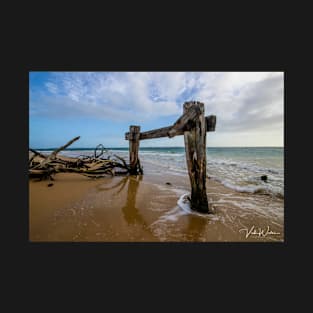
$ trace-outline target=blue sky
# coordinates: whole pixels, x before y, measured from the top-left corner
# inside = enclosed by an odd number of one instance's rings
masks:
[[[29,72],[29,79],[29,136],[30,148],[46,148],[59,146],[76,136],[81,136],[80,140],[74,143],[71,147],[94,147],[101,143],[106,147],[127,147],[129,142],[124,139],[124,133],[128,131],[130,125],[140,125],[142,131],[172,125],[182,113],[182,106],[185,101],[194,100],[204,102],[206,115],[214,114],[218,117],[216,131],[207,133],[207,146],[283,146],[283,95],[284,85],[282,72]],[[139,146],[184,146],[183,136],[171,138],[162,138],[142,141]]]

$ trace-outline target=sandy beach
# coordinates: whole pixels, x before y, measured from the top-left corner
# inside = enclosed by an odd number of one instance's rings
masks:
[[[263,194],[251,194],[234,191],[211,179],[207,179],[207,194],[215,209],[215,213],[211,215],[204,215],[181,208],[177,203],[182,196],[190,191],[189,178],[185,175],[176,175],[169,172],[159,172],[156,167],[148,162],[144,163],[145,173],[141,176],[120,176],[91,179],[78,174],[68,173],[59,173],[54,176],[54,181],[40,181],[33,179],[29,181],[29,241],[34,242],[157,242],[163,241],[172,242],[280,242],[284,241],[284,225],[283,212],[278,214],[283,206],[283,199],[274,198]]]
[[[284,242],[285,153],[284,118],[284,71],[264,72],[236,72],[106,71],[29,71],[29,154],[28,167],[29,189],[29,241],[34,242],[260,242]],[[190,201],[195,210],[190,209]]]

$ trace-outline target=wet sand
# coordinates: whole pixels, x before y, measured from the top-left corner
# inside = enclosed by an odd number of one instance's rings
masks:
[[[160,172],[150,164],[144,164],[145,172],[144,176],[110,177],[95,179],[90,179],[78,174],[58,173],[54,178],[54,182],[29,180],[29,240],[33,242],[155,242],[163,241],[176,242],[212,242],[283,241],[284,237],[283,212],[283,199],[278,199],[265,195],[256,195],[239,193],[225,187],[219,183],[211,180],[207,180],[207,194],[215,209],[215,215],[201,215],[186,211],[177,205],[180,196],[189,192],[189,177]],[[54,184],[48,187],[49,182]]]

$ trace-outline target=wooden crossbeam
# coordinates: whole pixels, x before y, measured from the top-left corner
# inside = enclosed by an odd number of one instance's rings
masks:
[[[155,129],[150,131],[142,132],[140,133],[139,140],[151,139],[155,138],[166,137],[168,136],[168,131],[173,127],[171,126],[167,126],[169,127],[158,128],[160,129]],[[125,133],[125,139],[128,140],[129,140],[129,132]]]
[[[187,123],[184,127],[180,128],[177,125],[173,132],[172,130],[175,125],[180,119],[179,118],[175,124],[174,122],[174,125],[153,130],[140,133],[139,140],[151,139],[155,138],[168,137],[172,137],[180,135],[183,135],[185,131],[188,131],[191,126],[191,125]],[[211,131],[215,131],[216,121],[216,117],[215,115],[205,116],[206,122],[206,131],[209,132]],[[125,133],[125,140],[130,140],[130,133],[129,132]]]

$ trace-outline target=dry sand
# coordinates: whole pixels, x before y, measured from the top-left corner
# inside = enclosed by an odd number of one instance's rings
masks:
[[[265,207],[270,207],[274,213],[275,209],[283,206],[283,200],[276,199],[263,195],[245,195],[231,190],[214,181],[208,180],[207,189],[208,197],[214,203],[216,214],[208,216],[187,213],[177,205],[178,198],[190,190],[188,177],[161,173],[152,175],[148,168],[144,176],[111,177],[96,179],[90,179],[78,174],[58,173],[53,182],[29,180],[29,239],[33,242],[42,241],[57,242],[61,241],[72,242],[152,242],[165,241],[180,242],[189,241],[214,242],[224,241],[228,242],[247,241],[283,241],[284,235],[283,217],[278,216],[249,208],[252,203]],[[250,234],[246,239],[246,233],[254,226],[257,232],[259,227],[265,234],[267,229],[280,234],[268,234],[264,236],[256,234]],[[247,201],[242,203],[242,197],[247,197]],[[247,228],[247,231],[240,229]],[[54,184],[48,187],[50,183]]]

